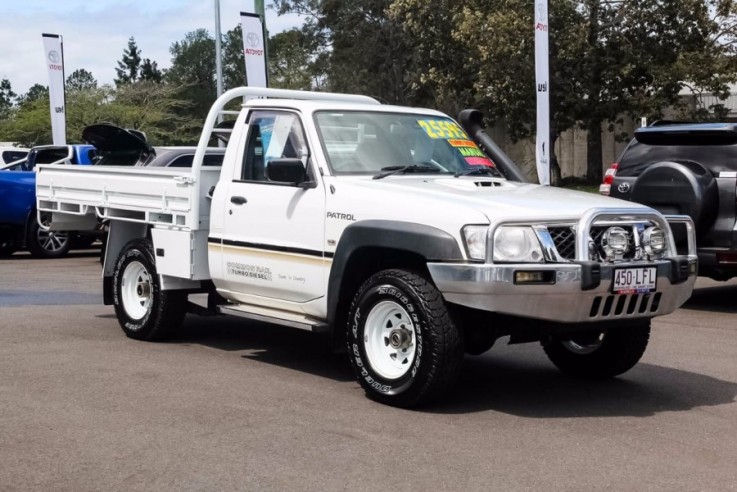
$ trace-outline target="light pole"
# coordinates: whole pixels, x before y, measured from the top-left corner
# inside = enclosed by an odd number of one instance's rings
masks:
[[[254,0],[254,3],[255,13],[259,14],[261,17],[262,22],[265,23],[265,11],[264,0]]]
[[[216,64],[216,77],[217,97],[221,96],[223,92],[222,71],[221,35],[220,2],[219,0],[214,0],[215,4],[215,32]]]
[[[264,0],[254,0],[254,7],[255,13],[260,16],[263,27],[264,40],[263,41],[265,57],[265,69],[267,73],[266,79],[268,84],[268,38],[269,40],[268,30],[266,26],[265,11]]]

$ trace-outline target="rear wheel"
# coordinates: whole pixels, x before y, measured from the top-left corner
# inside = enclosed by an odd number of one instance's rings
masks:
[[[542,342],[544,350],[549,359],[564,373],[574,376],[595,379],[607,379],[621,374],[632,368],[641,358],[648,344],[650,332],[650,321],[646,320],[627,327],[623,327],[600,332],[588,333],[565,337],[550,337]]]
[[[33,257],[40,258],[59,258],[67,255],[70,248],[70,236],[68,232],[62,231],[50,231],[44,227],[49,227],[51,221],[51,214],[43,212],[41,214],[41,225],[38,221],[38,215],[34,211],[28,228],[27,241],[27,247]]]
[[[155,266],[155,260],[151,243],[142,239],[136,239],[126,244],[116,262],[113,274],[113,302],[119,323],[127,336],[138,340],[155,341],[164,339],[172,335],[182,323],[186,310],[186,294],[179,291],[162,291]]]
[[[382,403],[403,407],[410,407],[428,403],[451,389],[458,376],[463,355],[462,336],[449,315],[441,295],[433,285],[420,275],[402,270],[384,270],[370,277],[357,292],[349,312],[348,335],[349,357],[357,379],[369,397]]]

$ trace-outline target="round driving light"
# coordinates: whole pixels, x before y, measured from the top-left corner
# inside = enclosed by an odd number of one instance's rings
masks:
[[[649,256],[660,255],[666,250],[666,234],[664,230],[658,227],[650,227],[643,232],[643,245],[646,252]]]
[[[608,256],[617,255],[622,255],[628,251],[629,247],[629,235],[627,231],[620,227],[611,227],[603,234],[602,241],[602,246],[607,254]]]

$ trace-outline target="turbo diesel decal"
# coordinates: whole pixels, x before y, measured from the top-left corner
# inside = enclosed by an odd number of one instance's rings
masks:
[[[227,262],[227,271],[229,275],[232,275],[268,281],[272,281],[272,273],[270,269],[271,268],[233,262]]]

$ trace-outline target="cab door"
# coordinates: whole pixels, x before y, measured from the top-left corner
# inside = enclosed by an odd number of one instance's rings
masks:
[[[277,110],[256,110],[249,113],[247,138],[239,170],[228,185],[225,195],[223,225],[221,278],[217,283],[218,289],[227,291],[227,296],[244,302],[274,306],[276,301],[306,302],[324,296],[325,274],[324,240],[325,216],[325,190],[311,164],[310,153],[302,123],[297,113]],[[312,183],[304,187],[267,180],[266,169],[270,160],[281,158],[300,158]]]

